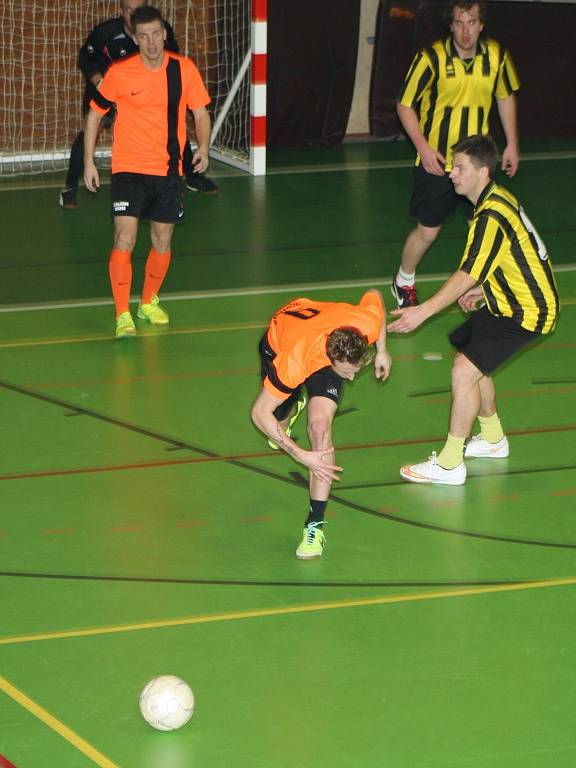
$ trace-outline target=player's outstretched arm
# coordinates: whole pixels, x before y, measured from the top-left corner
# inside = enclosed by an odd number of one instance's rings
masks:
[[[254,424],[263,434],[273,441],[296,461],[307,467],[318,480],[328,483],[339,479],[338,473],[342,471],[342,467],[329,463],[334,449],[314,451],[307,451],[301,448],[287,436],[274,415],[274,411],[283,401],[263,388],[262,389],[252,408],[251,417]]]
[[[103,115],[96,112],[91,108],[86,118],[84,142],[84,182],[87,189],[91,192],[96,192],[100,185],[99,174],[94,162],[95,147],[98,134]]]
[[[419,305],[402,309],[393,310],[392,314],[398,318],[388,326],[391,332],[408,333],[414,330],[429,318],[449,306],[456,301],[465,293],[476,285],[476,280],[462,270],[453,273],[450,277],[434,295],[426,301]]]

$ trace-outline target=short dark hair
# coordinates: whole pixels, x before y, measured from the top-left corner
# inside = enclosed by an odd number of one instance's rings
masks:
[[[491,136],[478,134],[466,137],[455,144],[451,147],[453,154],[460,153],[467,155],[476,168],[485,167],[489,169],[490,178],[494,179],[496,173],[498,158],[498,151],[495,143]]]
[[[327,355],[331,362],[346,362],[351,364],[360,366],[365,363],[368,349],[368,338],[357,329],[350,327],[340,327],[331,332],[327,338],[326,345],[326,349]]]
[[[454,9],[458,8],[469,12],[474,6],[478,6],[479,12],[479,20],[482,24],[486,21],[487,9],[486,3],[482,0],[451,0],[445,10],[445,18],[448,26],[453,22]]]
[[[164,25],[164,20],[161,12],[157,7],[145,5],[134,10],[130,17],[130,24],[132,32],[135,33],[137,24],[143,24],[158,20]]]

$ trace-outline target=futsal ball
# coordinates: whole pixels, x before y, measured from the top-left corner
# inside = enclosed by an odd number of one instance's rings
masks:
[[[178,677],[170,675],[156,677],[149,681],[141,692],[139,703],[141,713],[143,717],[153,728],[163,731],[175,730],[186,724],[193,714],[194,708],[194,695],[188,684]]]

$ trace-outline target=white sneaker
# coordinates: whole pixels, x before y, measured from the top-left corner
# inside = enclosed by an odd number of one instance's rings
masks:
[[[506,436],[496,443],[491,443],[482,438],[480,434],[472,437],[465,447],[465,458],[507,458],[509,455],[509,444]]]
[[[405,480],[416,483],[431,483],[436,484],[459,485],[464,484],[467,474],[465,463],[462,463],[455,468],[450,470],[442,468],[437,462],[436,452],[433,452],[428,461],[413,465],[401,467],[400,474]]]

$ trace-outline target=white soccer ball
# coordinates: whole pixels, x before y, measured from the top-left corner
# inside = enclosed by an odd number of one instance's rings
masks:
[[[141,692],[139,704],[142,716],[153,728],[163,731],[175,730],[186,724],[193,714],[194,708],[194,695],[188,684],[178,677],[171,675],[157,676],[149,681]]]

